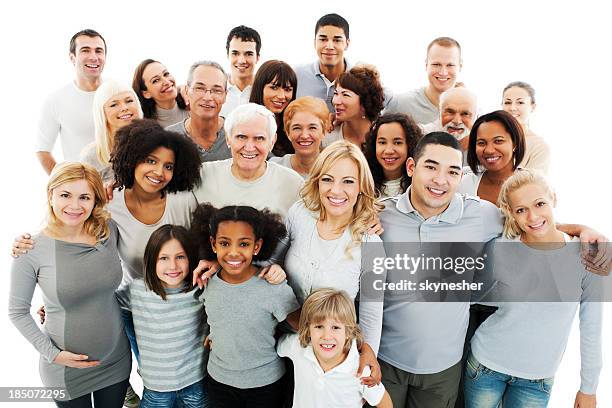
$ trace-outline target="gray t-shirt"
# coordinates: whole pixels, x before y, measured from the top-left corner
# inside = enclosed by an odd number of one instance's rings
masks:
[[[224,281],[216,274],[210,281],[203,293],[203,297],[210,328],[210,339],[212,343],[208,365],[208,374],[216,381],[240,389],[259,387],[271,384],[280,379],[285,373],[284,363],[276,353],[274,333],[278,323],[286,319],[288,314],[299,308],[295,295],[286,282],[278,285],[272,285],[254,275],[250,280],[239,284],[230,284]]]
[[[66,399],[73,399],[102,388],[115,384],[128,378],[131,370],[131,358],[129,344],[125,333],[115,292],[121,281],[122,271],[117,249],[117,227],[113,221],[109,221],[111,233],[109,238],[94,245],[61,241],[42,234],[35,237],[36,246],[26,254],[14,260],[12,266],[9,299],[9,318],[15,326],[40,354],[39,366],[42,383],[47,387],[66,388]],[[88,355],[90,360],[99,360],[101,365],[84,369],[71,368],[52,362],[62,350]],[[30,314],[32,296],[37,285],[41,288],[46,311],[46,321],[41,331]]]
[[[217,132],[217,138],[213,144],[207,149],[202,148],[201,146],[196,144],[203,162],[207,162],[227,159],[231,158],[231,152],[225,140],[225,131],[223,127]],[[179,133],[191,139],[191,137],[187,131],[184,121],[175,124],[165,128],[166,130]]]
[[[425,87],[424,87],[402,94],[396,94],[389,102],[384,111],[385,114],[390,113],[403,113],[408,114],[419,124],[427,124],[433,122],[439,118],[440,113],[438,107],[433,104],[427,97],[425,94]]]
[[[189,111],[182,109],[176,104],[173,108],[169,109],[164,109],[156,106],[157,121],[161,126],[165,128],[180,122],[182,122],[188,118],[189,118]]]

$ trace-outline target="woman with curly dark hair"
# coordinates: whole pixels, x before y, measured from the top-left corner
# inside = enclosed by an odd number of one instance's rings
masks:
[[[180,122],[189,117],[189,113],[187,109],[185,101],[179,91],[174,78],[163,64],[158,61],[151,59],[145,59],[137,66],[133,76],[132,87],[140,102],[143,112],[144,118],[154,119],[164,128],[173,124]]]
[[[277,138],[271,153],[280,158],[286,154],[296,153],[285,131],[283,120],[283,114],[289,103],[295,100],[297,87],[297,78],[296,74],[290,65],[282,61],[276,60],[265,61],[257,71],[253,84],[249,102],[255,103],[264,106],[274,114],[277,122]]]
[[[349,71],[342,74],[338,78],[332,101],[336,114],[336,121],[343,122],[324,138],[322,145],[323,149],[338,140],[346,140],[355,144],[361,148],[365,141],[372,122],[376,120],[384,106],[384,93],[377,69],[370,65],[357,65]]]
[[[406,191],[411,182],[411,178],[407,175],[406,164],[407,158],[412,156],[412,152],[418,141],[422,136],[422,132],[414,120],[407,115],[398,113],[382,115],[373,123],[366,141],[364,153],[369,165],[377,192],[381,198],[395,196]]]

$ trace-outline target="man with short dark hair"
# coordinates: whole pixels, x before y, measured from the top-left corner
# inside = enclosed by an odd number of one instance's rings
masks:
[[[348,71],[351,67],[344,57],[344,53],[348,48],[350,42],[349,35],[349,24],[344,18],[337,14],[327,14],[319,19],[315,26],[315,36],[314,43],[318,58],[315,62],[295,67],[298,81],[297,97],[310,96],[321,98],[326,102],[330,112],[335,112],[332,103],[335,87],[335,81],[343,72]]]
[[[226,118],[236,106],[243,104],[248,103],[255,74],[255,67],[260,58],[261,40],[259,33],[252,28],[242,25],[232,28],[228,35],[226,43],[227,56],[230,64],[230,76],[227,83],[227,97],[220,115]]]
[[[37,157],[45,171],[49,174],[57,162],[51,153],[59,133],[63,152],[63,160],[78,161],[82,148],[94,140],[94,130],[92,109],[94,94],[101,82],[101,75],[104,67],[106,54],[106,44],[104,38],[97,32],[91,29],[85,29],[74,34],[70,40],[69,51],[69,57],[75,69],[75,80],[49,95],[43,105],[41,114],[38,124],[38,131],[35,141],[35,149]]]
[[[461,48],[457,41],[449,37],[440,37],[435,39],[428,45],[425,65],[428,76],[428,85],[407,93],[395,95],[386,108],[385,113],[407,113],[419,124],[426,124],[435,121],[439,115],[440,95],[455,86],[458,74],[462,69]]]

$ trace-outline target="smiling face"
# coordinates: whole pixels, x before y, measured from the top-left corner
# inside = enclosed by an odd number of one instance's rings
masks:
[[[376,137],[376,158],[382,167],[385,180],[394,180],[400,178],[402,174],[402,169],[405,165],[408,155],[408,146],[406,142],[406,136],[401,125],[396,122],[382,124],[378,130]]]
[[[294,90],[292,86],[288,83],[282,86],[278,82],[276,77],[271,82],[265,85],[263,91],[263,104],[267,109],[276,114],[282,113],[292,99]]]
[[[496,121],[483,122],[478,128],[476,144],[476,155],[480,164],[485,167],[487,171],[497,172],[502,171],[511,171],[513,166],[514,148],[511,137],[502,124]]]
[[[476,101],[472,98],[457,93],[444,98],[441,104],[441,124],[445,132],[452,134],[458,141],[469,135],[469,133],[474,123],[476,108]]]
[[[438,44],[433,44],[427,53],[426,66],[429,83],[439,94],[453,87],[454,87],[458,73],[461,69],[461,65],[460,52],[458,48],[454,46],[450,47],[442,46]]]
[[[319,197],[327,218],[343,218],[350,217],[357,202],[360,191],[360,187],[359,170],[357,164],[349,158],[345,157],[337,160],[327,171],[322,174],[318,182],[319,193]]]
[[[109,132],[113,134],[120,128],[130,123],[135,119],[140,119],[139,105],[132,92],[126,91],[112,96],[111,98],[104,103],[103,108]]]
[[[520,187],[508,195],[508,199],[510,206],[512,216],[522,232],[521,239],[525,242],[555,242],[558,232],[556,228],[553,213],[553,209],[555,205],[555,199],[539,184],[531,183]]]
[[[105,46],[101,37],[90,37],[82,34],[75,39],[75,54],[70,53],[70,59],[75,67],[77,77],[92,81],[99,79],[103,70],[105,62]]]
[[[187,92],[191,115],[202,119],[213,120],[217,120],[223,104],[225,103],[226,95],[226,83],[224,74],[217,68],[210,66],[200,65],[193,72],[192,81]]]
[[[527,90],[520,87],[512,87],[504,91],[502,107],[503,105],[503,110],[509,113],[517,119],[521,125],[528,124],[531,114],[535,108],[535,106]]]
[[[320,119],[313,113],[306,111],[297,111],[293,116],[288,124],[289,131],[287,135],[295,150],[296,154],[301,155],[310,156],[316,154],[320,151],[320,145],[324,135],[324,130]]]
[[[343,29],[335,26],[327,25],[319,27],[319,28],[315,36],[315,48],[321,65],[325,67],[332,68],[344,63],[343,55],[349,44],[349,40],[347,39]]]
[[[162,102],[172,101],[176,99],[178,92],[175,79],[168,71],[164,65],[158,62],[152,62],[145,67],[142,74],[142,78],[146,88],[143,92],[143,96],[148,99],[152,99],[159,103]]]
[[[163,287],[172,289],[181,288],[185,279],[189,273],[189,263],[186,252],[178,240],[172,238],[162,246],[158,255],[156,266],[156,275],[160,280]]]
[[[244,41],[240,38],[234,36],[229,43],[228,58],[230,63],[232,79],[242,79],[247,78],[252,79],[254,75],[254,70],[259,58],[257,54],[255,41]]]
[[[222,221],[218,226],[216,236],[210,238],[212,247],[217,256],[217,260],[222,269],[220,277],[224,280],[231,283],[238,283],[243,282],[251,278],[254,274],[256,269],[252,264],[253,256],[257,254],[262,246],[262,239],[256,239],[252,226],[245,222],[241,221]]]
[[[50,198],[50,202],[53,213],[57,220],[64,226],[72,228],[82,228],[84,223],[90,216],[95,205],[95,195],[93,190],[85,178],[62,184],[52,190]]]
[[[343,88],[339,85],[336,85],[332,102],[336,112],[336,119],[339,121],[349,121],[360,117],[364,115],[365,111],[361,105],[360,98],[358,94],[351,90]]]
[[[334,319],[327,317],[324,321],[316,323],[309,324],[309,334],[312,347],[314,353],[321,366],[328,370],[338,365],[344,361],[348,353],[343,352],[347,339],[346,330],[346,326],[342,323]]]
[[[442,213],[449,205],[460,183],[462,174],[462,152],[451,147],[437,144],[428,144],[415,164],[414,158],[409,158],[406,163],[408,176],[412,177],[410,196],[410,200],[414,208],[426,219]]]
[[[173,151],[165,147],[159,147],[148,155],[144,162],[140,163],[135,167],[134,176],[134,186],[149,194],[161,192],[166,187],[171,180],[173,176],[175,156]]]
[[[265,171],[265,162],[268,154],[271,148],[271,142],[268,133],[268,123],[266,118],[257,114],[254,118],[245,122],[235,125],[232,130],[232,133],[228,139],[232,155],[233,163],[242,173],[258,173]]]

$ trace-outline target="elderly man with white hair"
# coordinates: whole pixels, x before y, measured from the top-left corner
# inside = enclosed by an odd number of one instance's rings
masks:
[[[199,203],[208,202],[218,208],[229,205],[247,205],[260,209],[266,208],[285,217],[290,206],[299,199],[299,191],[303,184],[303,179],[297,172],[276,163],[265,161],[275,143],[277,126],[274,115],[263,106],[251,103],[236,107],[224,122],[226,141],[233,158],[224,160],[203,163],[200,172],[203,183],[193,191]]]
[[[456,87],[448,90],[441,94],[440,99],[440,117],[435,121],[421,126],[424,134],[436,131],[443,131],[452,135],[459,141],[461,148],[464,153],[464,157],[467,150],[470,130],[476,118],[477,104],[477,98],[474,93],[463,87]]]

